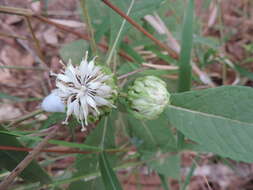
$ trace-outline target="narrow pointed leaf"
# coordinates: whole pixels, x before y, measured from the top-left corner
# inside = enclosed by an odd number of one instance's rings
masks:
[[[185,16],[184,17],[183,29],[182,33],[181,46],[179,72],[179,80],[178,91],[181,92],[190,90],[191,86],[191,63],[190,65],[191,59],[191,53],[193,38],[193,30],[194,10],[194,1],[192,0],[188,0],[188,5]]]
[[[167,177],[161,174],[158,174],[161,182],[161,184],[164,190],[169,190],[168,180]]]
[[[105,187],[106,190],[122,190],[122,188],[118,180],[116,175],[113,170],[107,158],[107,156],[105,152],[102,152],[99,156],[99,163],[101,175],[104,183]]]

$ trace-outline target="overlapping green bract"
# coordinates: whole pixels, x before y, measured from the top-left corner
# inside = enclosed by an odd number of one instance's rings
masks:
[[[128,100],[131,111],[137,119],[154,119],[158,117],[163,111],[164,109],[167,105],[169,103],[170,95],[166,88],[166,83],[157,77],[153,76],[144,76],[146,77],[141,77],[135,80],[132,86],[129,87],[128,94]]]

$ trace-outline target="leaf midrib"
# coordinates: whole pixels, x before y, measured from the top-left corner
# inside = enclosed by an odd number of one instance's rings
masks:
[[[111,184],[112,184],[113,188],[113,189],[117,190],[117,189],[113,181],[110,171],[110,169],[109,169],[106,161],[103,154],[101,156],[103,164],[105,168],[105,171],[107,174]]]
[[[195,110],[192,110],[184,108],[171,105],[167,106],[170,108],[171,107],[175,109],[183,111],[190,112],[194,114],[198,114],[206,117],[211,117],[213,118],[226,120],[240,124],[249,125],[251,125],[253,128],[253,123],[246,122],[238,120],[236,120],[226,117],[218,115],[208,113],[204,112],[200,112]]]

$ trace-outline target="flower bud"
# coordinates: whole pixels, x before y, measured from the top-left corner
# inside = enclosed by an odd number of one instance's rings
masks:
[[[155,119],[162,113],[164,109],[167,105],[169,103],[170,95],[166,88],[166,83],[157,77],[153,76],[145,76],[136,79],[131,87],[129,87],[128,94],[128,101],[130,105],[131,111],[137,119]]]
[[[62,102],[60,98],[57,94],[57,90],[53,90],[48,96],[43,99],[41,106],[42,109],[47,112],[65,112],[65,106],[63,102]]]

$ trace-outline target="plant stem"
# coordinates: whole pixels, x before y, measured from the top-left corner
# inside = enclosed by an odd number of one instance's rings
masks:
[[[9,34],[0,32],[0,36],[11,38],[17,39],[28,40],[27,38],[22,36]]]
[[[192,165],[189,172],[186,177],[185,181],[181,189],[182,190],[186,190],[187,185],[190,183],[191,177],[192,177],[197,165],[196,164],[196,163],[199,159],[199,158],[197,155],[196,161],[195,163],[193,160]]]
[[[94,56],[95,55],[96,55],[97,50],[96,45],[94,34],[94,32],[91,21],[88,10],[87,5],[87,4],[86,0],[80,0],[80,2],[82,9],[83,15],[85,19],[85,21],[88,27],[87,28],[89,36],[87,37],[90,39],[91,43],[91,48]]]
[[[217,1],[217,3],[219,7],[219,14],[218,18],[220,27],[219,26],[220,38],[220,42],[222,46],[225,42],[225,36],[223,22],[223,12],[221,4],[221,2]],[[227,67],[225,62],[222,62],[222,81],[223,85],[226,85],[227,77]]]
[[[106,63],[106,65],[109,65],[111,61],[111,59],[113,55],[117,44],[121,35],[121,34],[126,22],[126,19],[123,19],[122,23],[120,27],[119,32],[118,32],[113,44],[111,48],[110,49],[108,57]],[[128,9],[126,15],[129,15],[135,1],[136,0],[132,0]]]
[[[29,29],[31,33],[33,41],[34,41],[37,52],[37,53],[39,57],[45,65],[47,68],[48,66],[46,64],[44,56],[43,56],[41,47],[39,41],[36,36],[31,23],[30,18],[29,16],[25,16],[27,23]],[[43,89],[44,93],[44,95],[47,95],[48,94],[48,90],[45,84],[43,79],[44,79],[43,73],[39,73],[39,75],[41,79],[40,81],[42,89]]]
[[[36,36],[34,30],[33,30],[30,18],[27,16],[25,16],[26,22],[27,20],[27,25],[31,33],[32,37],[33,40],[36,48],[37,52],[38,55],[43,62],[45,62],[45,60],[43,56],[41,47],[39,41]]]

